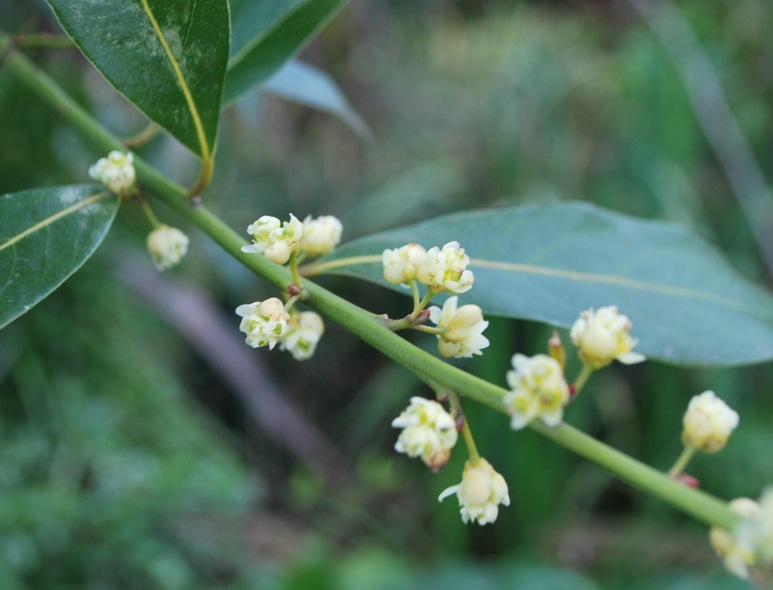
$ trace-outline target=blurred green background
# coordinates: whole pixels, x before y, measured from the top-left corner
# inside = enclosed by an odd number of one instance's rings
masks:
[[[127,202],[102,248],[72,280],[0,334],[0,589],[189,589],[412,588],[663,589],[746,587],[724,572],[708,545],[705,528],[530,432],[514,434],[503,417],[466,405],[480,451],[509,481],[512,502],[492,527],[463,526],[454,501],[436,503],[438,493],[459,480],[464,453],[461,448],[438,476],[392,450],[396,434],[389,424],[413,395],[432,395],[428,389],[331,323],[314,359],[300,365],[280,352],[243,347],[234,307],[275,293],[159,205],[161,220],[185,228],[193,241],[187,258],[177,270],[158,276],[143,253],[147,224],[138,208]],[[679,46],[684,37],[659,38],[628,2],[360,1],[349,5],[300,56],[332,74],[372,130],[374,138],[365,142],[335,118],[255,91],[223,114],[215,181],[204,197],[208,206],[239,230],[263,214],[334,214],[343,220],[345,240],[448,212],[505,203],[587,200],[623,213],[684,223],[715,244],[751,279],[769,284],[764,263],[716,153],[706,139],[683,79],[663,43]],[[690,397],[711,387],[741,414],[741,425],[721,454],[697,457],[688,470],[719,497],[755,496],[773,480],[771,366],[713,370],[647,365],[614,366],[593,377],[587,393],[566,414],[571,423],[657,468],[667,469],[680,451],[681,415]],[[725,91],[734,116],[766,175],[773,155],[773,10],[766,0],[687,1],[676,4]],[[86,169],[97,157],[72,130],[0,69],[0,192],[87,181]],[[145,124],[74,50],[35,50],[27,53],[112,130],[129,136]],[[484,355],[461,365],[501,385],[513,352],[542,353],[550,330],[542,325],[493,319],[487,333],[493,344]],[[197,162],[170,139],[159,138],[138,152],[181,183],[193,183]],[[59,31],[43,2],[7,0],[0,4],[3,30]],[[322,283],[373,311],[404,313],[409,300],[351,280],[329,278]],[[419,346],[434,347],[428,338],[414,338]]]

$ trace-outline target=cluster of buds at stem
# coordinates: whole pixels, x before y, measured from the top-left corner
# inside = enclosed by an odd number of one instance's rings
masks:
[[[245,343],[254,348],[268,346],[270,350],[280,343],[280,349],[289,351],[296,360],[307,360],[314,354],[317,344],[324,332],[324,324],[321,317],[315,312],[301,312],[289,311],[279,298],[270,298],[260,302],[241,305],[236,308],[236,314],[242,317],[239,329],[246,334]]]
[[[281,222],[278,218],[270,216],[263,216],[247,227],[247,233],[252,236],[253,243],[240,249],[244,252],[262,254],[268,259],[278,264],[285,264],[294,255],[304,254],[313,257],[320,256],[331,252],[340,241],[343,227],[340,221],[333,216],[322,216],[315,219],[309,216],[302,222],[291,213],[289,221]]]
[[[129,152],[125,154],[119,151],[115,150],[109,153],[107,157],[100,158],[96,163],[89,168],[89,177],[100,182],[112,192],[121,196],[130,196],[137,192],[136,183],[136,174],[133,162],[133,154]]]
[[[729,503],[729,508],[747,520],[740,527],[736,534],[719,527],[711,527],[709,534],[710,544],[714,550],[723,560],[724,565],[727,570],[739,577],[747,579],[749,575],[749,567],[756,563],[755,535],[760,521],[761,509],[758,503],[748,498],[737,498]]]
[[[415,320],[425,311],[424,307],[433,296],[444,291],[453,294],[460,294],[468,291],[474,284],[474,274],[466,268],[471,260],[457,241],[445,243],[442,248],[434,247],[428,251],[420,244],[410,243],[395,249],[385,249],[382,254],[383,277],[391,284],[414,288],[415,304],[410,320]],[[488,339],[481,334],[489,324],[483,318],[482,309],[476,305],[458,306],[458,297],[454,296],[447,299],[442,308],[435,306],[429,308],[429,319],[436,324],[436,328],[419,328],[437,335],[439,353],[444,357],[466,358],[482,354],[481,350],[489,345]],[[428,291],[424,298],[419,300],[417,284],[427,285]]]
[[[383,251],[382,258],[385,280],[392,284],[408,284],[415,280],[425,285],[434,293],[445,291],[454,294],[461,294],[472,288],[474,281],[474,274],[466,268],[471,260],[457,241],[446,243],[442,248],[434,247],[427,251],[420,245],[411,243],[393,250],[388,249]]]

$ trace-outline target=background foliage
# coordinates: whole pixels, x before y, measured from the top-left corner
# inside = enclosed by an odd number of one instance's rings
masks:
[[[513,502],[494,527],[463,527],[452,502],[435,504],[436,494],[459,479],[461,452],[437,477],[393,452],[394,433],[388,424],[411,396],[429,391],[332,325],[315,359],[299,366],[286,355],[244,349],[235,371],[257,370],[266,381],[259,391],[241,391],[182,315],[170,321],[169,301],[207,311],[224,333],[212,332],[215,348],[239,337],[232,309],[271,292],[193,231],[191,253],[178,272],[157,277],[139,256],[148,227],[136,207],[124,206],[103,247],[64,287],[2,333],[0,340],[0,572],[2,588],[359,588],[492,587],[520,584],[529,588],[733,588],[706,544],[705,529],[531,433],[512,434],[505,420],[467,404],[480,449],[510,483]],[[471,3],[438,1],[417,5],[412,2],[358,2],[347,7],[301,55],[331,73],[369,125],[374,139],[366,142],[335,118],[252,91],[222,115],[216,176],[205,198],[233,227],[244,227],[261,214],[335,214],[345,222],[345,240],[456,210],[489,205],[581,200],[640,217],[678,221],[693,228],[723,249],[738,269],[765,284],[768,279],[742,214],[691,107],[681,78],[659,40],[627,3]],[[650,364],[608,369],[594,378],[585,397],[566,416],[572,423],[657,467],[667,468],[678,453],[681,412],[690,396],[712,387],[742,414],[741,426],[724,452],[696,459],[690,471],[721,498],[756,494],[773,476],[767,452],[771,444],[770,366],[691,371]],[[773,73],[770,7],[759,0],[679,3],[726,89],[734,113],[761,162],[770,162]],[[83,181],[96,157],[66,125],[0,71],[0,192]],[[36,51],[35,60],[118,134],[134,134],[145,122],[73,51]],[[486,333],[496,345],[465,368],[501,384],[512,353],[541,351],[550,332],[540,325],[496,319]],[[330,454],[300,454],[289,438],[311,436],[288,427],[284,436],[262,425],[268,389],[316,424]],[[141,153],[182,183],[196,178],[196,161],[171,139],[158,138]],[[10,31],[59,30],[44,5],[13,0],[0,5],[0,22]],[[407,301],[363,283],[330,276],[324,284],[373,310],[401,313]]]

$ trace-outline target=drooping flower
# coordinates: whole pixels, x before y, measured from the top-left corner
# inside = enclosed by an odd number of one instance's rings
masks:
[[[281,300],[277,298],[270,298],[264,301],[241,305],[236,308],[236,314],[243,318],[240,324],[240,330],[246,334],[245,343],[254,348],[267,346],[271,349],[285,336],[290,318]]]
[[[760,504],[748,498],[737,498],[729,503],[730,509],[747,519],[753,519],[748,523],[743,523],[739,534],[734,534],[727,530],[719,527],[711,527],[709,535],[710,543],[715,551],[723,560],[725,568],[732,573],[744,579],[748,579],[749,573],[749,566],[755,565],[755,546],[756,542],[755,535],[744,534],[746,530],[758,530],[757,523],[761,513]],[[744,525],[751,525],[752,529],[745,529]]]
[[[171,268],[177,265],[186,254],[189,243],[188,237],[181,230],[165,225],[160,225],[148,234],[146,241],[147,248],[153,262],[158,270],[163,270]]]
[[[417,270],[424,261],[427,254],[426,250],[419,244],[411,243],[396,249],[388,249],[384,250],[382,256],[383,270],[383,274],[386,281],[392,284],[407,284],[416,279]]]
[[[496,521],[499,511],[499,505],[509,506],[510,502],[508,487],[504,479],[485,459],[480,458],[475,461],[469,460],[465,463],[461,482],[444,490],[438,498],[441,502],[447,497],[456,494],[460,507],[460,512],[463,522],[467,523],[472,520],[480,525],[485,525]]]
[[[692,398],[684,415],[682,439],[684,444],[708,453],[717,452],[724,447],[730,435],[739,422],[739,415],[733,410],[712,391],[707,391]]]
[[[590,309],[581,313],[579,319],[575,321],[570,331],[570,337],[579,350],[579,354],[583,361],[594,369],[599,369],[609,364],[615,359],[625,364],[634,364],[645,360],[644,355],[631,351],[638,342],[630,336],[631,323],[628,317],[619,313],[615,306],[602,307],[595,311]]]
[[[396,418],[392,422],[393,427],[402,429],[394,449],[411,457],[420,457],[424,463],[437,471],[447,460],[453,447],[457,443],[458,434],[454,419],[438,402],[420,397],[412,397],[409,406]]]
[[[457,241],[446,243],[442,248],[434,247],[427,251],[425,259],[417,269],[416,277],[420,283],[427,285],[433,291],[438,292],[445,290],[454,294],[460,294],[469,290],[474,282],[474,276],[472,272],[465,269],[471,260]]]
[[[318,217],[314,219],[309,215],[303,222],[303,236],[301,241],[302,249],[307,255],[312,257],[321,256],[332,251],[336,245],[340,242],[343,228],[341,221],[334,216],[329,215]]]
[[[442,309],[436,306],[429,307],[430,319],[436,326],[444,331],[437,335],[440,354],[447,357],[466,358],[482,354],[481,350],[489,345],[489,340],[481,334],[490,322],[484,321],[481,308],[476,305],[465,305],[457,308],[458,296],[453,296],[446,300]]]
[[[511,416],[511,427],[516,430],[523,428],[538,416],[547,426],[557,426],[562,421],[563,409],[569,400],[569,388],[560,365],[556,360],[546,355],[539,354],[531,357],[516,353],[512,359],[513,372],[508,370],[507,379],[511,391],[503,397],[503,401],[506,409]]]
[[[278,218],[264,215],[248,227],[247,232],[253,236],[253,244],[240,248],[243,252],[263,254],[266,258],[278,264],[285,264],[293,254],[298,254],[301,250],[301,243],[304,233],[304,224],[290,213],[290,220],[282,223]]]
[[[135,190],[136,174],[133,164],[133,154],[130,152],[125,154],[119,151],[115,150],[109,153],[107,157],[100,158],[96,163],[89,168],[89,176],[93,179],[99,181],[107,187],[110,191],[119,195],[126,196],[130,195]]]
[[[289,351],[295,359],[300,361],[309,359],[313,356],[317,345],[324,332],[324,324],[320,315],[314,312],[308,311],[291,316],[287,330],[280,344],[280,349]]]

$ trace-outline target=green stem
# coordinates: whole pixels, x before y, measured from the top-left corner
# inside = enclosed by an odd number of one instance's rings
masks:
[[[302,288],[301,278],[298,271],[298,256],[296,253],[292,253],[289,260],[289,265],[291,272],[293,282],[298,288]]]
[[[470,463],[474,465],[476,463],[480,460],[480,456],[478,452],[467,420],[465,415],[462,425],[461,431],[467,447]]]
[[[690,445],[685,445],[684,449],[673,466],[668,472],[668,475],[672,477],[676,477],[680,475],[694,455],[696,451],[696,449]]]
[[[420,312],[424,310],[427,305],[431,300],[433,296],[432,290],[428,290],[424,297],[417,303],[414,304],[414,308],[412,313],[408,317],[408,319],[412,320],[417,318]]]
[[[145,198],[141,198],[140,203],[143,210],[151,225],[154,229],[159,228],[161,224],[156,216],[152,210],[149,204]]]
[[[506,390],[454,367],[419,349],[385,327],[370,313],[307,280],[303,287],[309,294],[308,304],[363,340],[434,387],[443,387],[504,413],[503,397]],[[602,443],[566,424],[553,428],[546,427],[539,421],[532,421],[532,428],[546,437],[608,470],[629,483],[656,496],[708,524],[731,529],[741,520],[725,503],[703,492],[690,488]],[[204,207],[191,205],[186,190],[160,173],[137,157],[134,164],[141,184],[169,207],[193,223],[246,267],[283,290],[292,282],[289,270],[262,257],[240,251],[248,242]],[[122,148],[121,142],[106,130],[25,57],[13,49],[7,36],[0,34],[0,54],[7,51],[4,64],[13,75],[74,126],[100,153]]]
[[[14,36],[13,43],[18,46],[27,49],[35,49],[39,48],[52,49],[70,49],[75,47],[70,38],[64,35],[57,35],[45,33],[28,33]]]
[[[582,369],[577,377],[574,382],[574,397],[578,396],[588,379],[592,374],[594,370],[589,364],[583,363]]]

